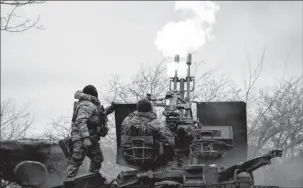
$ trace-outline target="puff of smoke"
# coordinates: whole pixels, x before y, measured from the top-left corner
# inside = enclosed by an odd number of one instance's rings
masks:
[[[176,54],[179,54],[180,56],[184,56],[188,53],[192,53],[200,49],[207,41],[215,38],[211,33],[213,25],[215,22],[215,16],[220,7],[213,2],[209,1],[175,1],[175,11],[181,11],[181,13],[188,11],[192,12],[194,16],[184,21],[170,22],[165,25],[162,30],[158,32],[155,42],[156,47],[162,52],[164,57],[172,57]]]

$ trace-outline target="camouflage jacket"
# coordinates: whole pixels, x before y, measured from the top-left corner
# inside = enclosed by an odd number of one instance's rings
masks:
[[[163,122],[159,121],[156,114],[151,112],[147,113],[140,112],[134,111],[136,112],[132,113],[127,117],[126,117],[122,123],[121,128],[121,135],[134,136],[153,136],[155,142],[159,142],[165,145],[170,146],[174,146],[175,144],[174,137],[171,131],[165,126]]]
[[[93,137],[99,141],[100,137],[97,133],[97,127],[103,125],[103,126],[107,126],[107,115],[108,115],[114,111],[114,109],[110,106],[104,109],[97,97],[85,94],[81,91],[77,91],[75,94],[74,98],[79,100],[74,104],[74,110],[72,122],[72,126],[71,137],[73,141],[78,140],[80,140],[88,137],[92,138]]]

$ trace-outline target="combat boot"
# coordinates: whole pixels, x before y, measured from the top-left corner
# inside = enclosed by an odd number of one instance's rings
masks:
[[[103,176],[102,175],[100,172],[91,172],[90,170],[90,173],[94,175],[99,176],[100,180],[101,183],[105,185],[111,184],[110,183],[110,181],[108,180]]]

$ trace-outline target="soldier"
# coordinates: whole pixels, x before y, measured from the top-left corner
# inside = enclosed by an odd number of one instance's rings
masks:
[[[152,105],[149,99],[144,98],[137,102],[137,110],[124,119],[121,126],[121,135],[132,136],[153,136],[155,142],[164,147],[164,152],[172,156],[173,148],[175,144],[174,137],[172,133],[164,124],[164,123],[158,120],[156,113],[152,112]],[[131,131],[135,129],[137,131]]]
[[[98,93],[95,87],[91,85],[87,85],[82,91],[77,91],[74,98],[79,100],[74,104],[74,112],[73,114],[71,135],[72,145],[71,157],[69,159],[67,169],[67,176],[64,182],[68,182],[72,181],[77,174],[79,168],[84,160],[85,156],[89,157],[91,161],[89,171],[92,173],[98,173],[101,168],[101,164],[104,159],[99,144],[100,136],[105,137],[108,131],[108,129],[106,124],[107,120],[106,116],[113,112],[115,103],[112,103],[112,105],[105,109],[103,107],[98,99]]]

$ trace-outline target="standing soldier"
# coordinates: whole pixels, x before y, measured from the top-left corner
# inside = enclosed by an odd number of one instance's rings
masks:
[[[71,155],[68,162],[67,171],[67,176],[64,182],[67,183],[73,181],[75,176],[77,175],[78,170],[86,156],[90,158],[90,164],[89,171],[92,173],[98,173],[101,168],[101,164],[104,159],[99,144],[100,136],[105,137],[108,131],[107,122],[107,116],[114,111],[114,102],[109,108],[108,106],[105,110],[98,99],[98,93],[95,87],[91,85],[87,85],[82,91],[77,91],[74,98],[79,100],[74,104],[74,109],[72,121],[71,132],[72,148]]]

